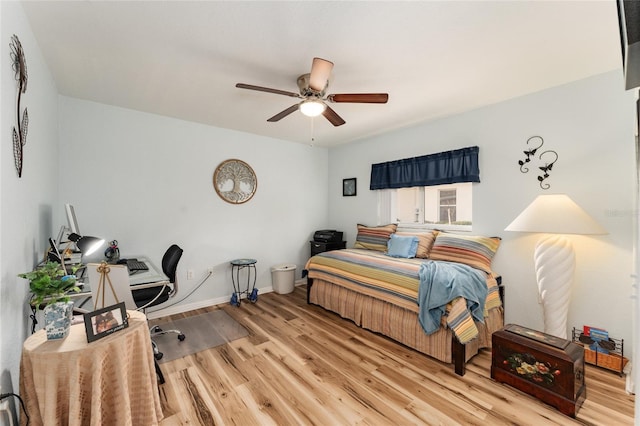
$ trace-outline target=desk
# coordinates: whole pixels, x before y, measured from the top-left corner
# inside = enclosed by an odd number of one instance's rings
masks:
[[[33,425],[156,425],[163,418],[158,389],[150,336],[145,315],[136,311],[129,311],[129,327],[92,343],[87,343],[84,324],[72,325],[69,336],[63,340],[47,341],[44,329],[37,332],[24,341],[20,370],[20,391]],[[26,418],[22,415],[20,423],[25,424]]]
[[[159,286],[165,283],[169,285],[169,278],[152,262],[145,256],[140,255],[136,256],[133,255],[126,258],[136,258],[146,264],[150,268],[146,271],[139,271],[129,275],[130,284],[135,290]],[[78,285],[82,291],[75,293],[69,293],[69,297],[75,303],[75,308],[93,310],[91,303],[87,308],[85,305],[91,298],[91,289],[89,280],[84,269],[83,270],[84,276],[78,277]],[[31,332],[34,333],[40,318],[37,318],[37,306],[30,305],[33,314],[29,315],[32,322]]]
[[[138,289],[152,287],[160,285],[165,282],[169,283],[169,278],[152,262],[146,256],[132,256],[134,255],[122,258],[134,258],[144,262],[149,268],[147,271],[138,271],[129,275],[130,285]],[[90,293],[90,284],[87,276],[82,278],[83,286],[80,293],[74,296],[76,297],[82,297],[82,293]]]

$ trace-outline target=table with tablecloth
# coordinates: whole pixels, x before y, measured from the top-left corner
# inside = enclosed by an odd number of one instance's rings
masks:
[[[45,331],[41,330],[32,335],[24,342],[20,370],[20,392],[33,425],[154,425],[163,419],[150,336],[145,315],[135,311],[128,311],[128,327],[88,344],[84,324],[75,324],[66,338],[59,340],[47,340]],[[21,423],[25,424],[25,416],[21,416]]]

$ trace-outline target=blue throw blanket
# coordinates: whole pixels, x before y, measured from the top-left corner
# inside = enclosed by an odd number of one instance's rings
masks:
[[[487,295],[486,274],[478,270],[463,264],[440,261],[429,261],[422,264],[419,271],[420,283],[418,294],[419,320],[426,334],[432,334],[440,328],[441,319],[445,312],[447,304],[459,296],[466,299],[467,307],[474,320],[483,322],[484,316],[484,306]]]

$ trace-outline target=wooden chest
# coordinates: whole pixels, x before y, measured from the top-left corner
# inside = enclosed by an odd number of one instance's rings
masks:
[[[586,397],[586,389],[584,375],[584,348],[567,340],[514,324],[510,324],[492,335],[492,356],[491,377],[497,381],[505,383],[531,395],[556,408],[564,414],[574,417],[578,409]]]

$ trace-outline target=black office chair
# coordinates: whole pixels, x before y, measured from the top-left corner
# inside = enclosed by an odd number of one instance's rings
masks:
[[[176,272],[179,261],[184,251],[177,245],[173,244],[166,251],[162,259],[162,269],[165,275],[167,275],[172,286],[165,285],[159,288],[154,287],[132,291],[134,301],[139,309],[145,310],[150,307],[164,303],[171,298],[175,297],[178,292],[178,286],[176,276]],[[162,330],[158,325],[150,328],[151,337],[171,333],[177,334],[180,341],[184,340],[186,336],[179,330],[172,329],[170,330]],[[153,342],[154,351],[154,355],[157,360],[161,359],[163,355]]]

